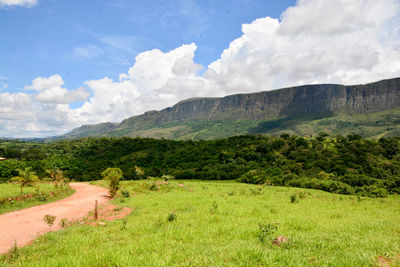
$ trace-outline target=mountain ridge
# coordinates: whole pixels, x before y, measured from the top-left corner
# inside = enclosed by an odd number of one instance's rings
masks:
[[[244,94],[237,94],[220,97],[191,98],[179,102],[172,106],[159,111],[149,111],[140,115],[129,117],[119,123],[103,123],[91,125],[83,125],[58,138],[73,139],[88,136],[137,136],[179,139],[210,139],[224,137],[220,134],[211,135],[207,138],[197,138],[193,136],[193,129],[204,132],[223,124],[229,124],[231,128],[242,128],[236,133],[232,131],[232,135],[247,133],[258,124],[264,122],[275,122],[285,119],[286,121],[301,118],[315,119],[330,118],[342,114],[353,115],[378,113],[400,108],[400,78],[393,78],[360,85],[318,84],[289,87],[268,91]],[[259,133],[270,133],[270,131],[261,132]],[[232,127],[232,123],[237,125]]]

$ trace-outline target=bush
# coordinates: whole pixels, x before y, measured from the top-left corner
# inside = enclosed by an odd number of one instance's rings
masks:
[[[239,177],[238,180],[240,182],[255,184],[260,184],[265,183],[266,180],[261,174],[258,170],[250,170]]]
[[[112,197],[114,197],[119,189],[119,181],[122,177],[122,171],[118,168],[107,168],[106,170],[101,173],[103,174],[101,174],[103,178],[109,181],[109,185],[110,195]]]
[[[294,203],[298,202],[298,197],[296,193],[292,194],[290,197],[290,202],[292,203]]]
[[[122,197],[127,198],[131,197],[130,196],[130,192],[127,190],[122,190],[121,193]]]
[[[173,212],[171,212],[167,217],[167,221],[170,222],[172,222],[176,220],[177,219],[177,215]]]
[[[370,186],[364,186],[358,189],[357,193],[360,195],[364,196],[373,197],[379,197],[384,198],[382,197],[387,197],[388,193],[389,192],[385,189],[376,185],[372,185]]]
[[[49,214],[45,215],[43,219],[45,223],[49,226],[49,229],[53,226],[56,218],[56,216],[48,215]]]
[[[278,229],[278,224],[276,223],[269,223],[265,224],[259,224],[258,238],[262,243],[272,241],[274,232],[276,232]]]

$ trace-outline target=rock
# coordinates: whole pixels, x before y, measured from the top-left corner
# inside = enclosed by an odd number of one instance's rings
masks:
[[[322,84],[306,85],[248,94],[239,94],[218,98],[194,98],[185,100],[160,111],[150,111],[138,116],[134,116],[126,119],[120,123],[105,123],[94,125],[85,125],[68,133],[63,137],[76,138],[87,136],[112,136],[118,132],[126,136],[136,133],[145,126],[151,129],[157,128],[166,123],[177,122],[183,126],[185,122],[196,121],[256,120],[274,120],[288,118],[294,118],[300,116],[318,115],[322,117],[338,113],[355,114],[378,112],[400,107],[400,77],[362,85],[348,86],[337,84]]]
[[[287,237],[283,236],[279,236],[275,238],[272,242],[272,244],[274,244],[278,246],[282,245],[280,244],[288,243],[289,241],[289,239]]]

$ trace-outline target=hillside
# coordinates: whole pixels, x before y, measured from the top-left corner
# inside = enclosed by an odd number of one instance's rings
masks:
[[[266,133],[276,135],[286,132],[299,135],[314,135],[321,131],[331,134],[348,134],[355,133],[367,137],[376,137],[400,135],[400,77],[367,84],[349,86],[333,84],[307,85],[248,94],[242,94],[232,95],[220,98],[198,98],[182,101],[171,107],[158,111],[150,111],[138,116],[128,118],[119,123],[105,123],[93,125],[84,125],[58,138],[71,139],[89,136],[110,136],[119,137],[126,136],[133,137],[138,136],[159,138],[182,139],[209,139],[222,138],[242,134]]]

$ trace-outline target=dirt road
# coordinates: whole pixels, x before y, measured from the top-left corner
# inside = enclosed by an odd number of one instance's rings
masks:
[[[56,216],[56,221],[50,231],[60,230],[59,221],[63,218],[70,220],[79,219],[85,216],[94,209],[95,200],[99,200],[99,205],[104,204],[108,201],[108,190],[103,188],[83,183],[71,183],[70,186],[77,191],[71,196],[65,199],[55,202],[17,211],[12,212],[0,215],[0,253],[4,253],[8,251],[12,248],[15,242],[20,247],[27,244],[38,236],[48,232],[49,228],[43,219],[46,214]]]

